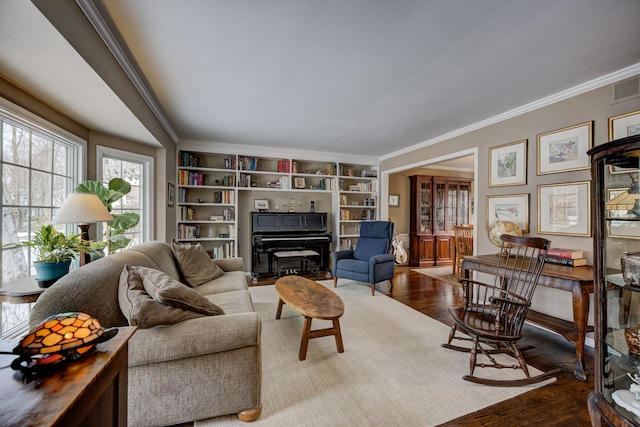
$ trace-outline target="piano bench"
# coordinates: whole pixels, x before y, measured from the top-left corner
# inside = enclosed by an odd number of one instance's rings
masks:
[[[278,251],[273,253],[274,260],[276,261],[276,272],[278,278],[281,277],[282,269],[284,262],[290,261],[291,262],[299,262],[301,270],[306,270],[306,265],[310,263],[310,272],[313,273],[315,269],[316,281],[318,278],[319,269],[317,260],[319,260],[320,256],[318,252],[311,250],[295,250],[291,251]]]

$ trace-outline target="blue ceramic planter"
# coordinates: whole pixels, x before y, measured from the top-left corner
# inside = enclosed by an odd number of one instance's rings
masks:
[[[65,275],[69,272],[71,261],[59,262],[45,262],[39,261],[33,263],[36,270],[36,280],[39,282],[45,282],[51,284],[56,280]]]

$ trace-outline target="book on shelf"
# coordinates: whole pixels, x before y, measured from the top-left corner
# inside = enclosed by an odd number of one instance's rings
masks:
[[[547,255],[551,257],[571,259],[577,259],[584,258],[584,251],[582,250],[567,249],[555,248],[551,248],[547,251]]]
[[[277,168],[279,173],[289,173],[291,170],[291,164],[290,160],[286,159],[279,159],[277,163]]]
[[[556,257],[550,256],[545,257],[545,262],[549,264],[554,264],[575,267],[583,266],[587,265],[586,258],[581,258],[573,259]]]

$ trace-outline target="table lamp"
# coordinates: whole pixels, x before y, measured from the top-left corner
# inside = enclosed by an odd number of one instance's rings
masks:
[[[628,215],[633,215],[636,217],[640,217],[640,186],[637,174],[629,174],[632,182],[630,188],[613,199],[605,203],[605,208],[608,210],[626,210]]]
[[[113,221],[113,217],[101,201],[95,194],[85,193],[70,193],[67,197],[53,219],[52,224],[61,224],[78,223],[80,229],[82,233],[81,240],[89,240],[89,233],[90,223],[99,222]],[[80,267],[90,261],[90,255],[83,252],[80,256]]]

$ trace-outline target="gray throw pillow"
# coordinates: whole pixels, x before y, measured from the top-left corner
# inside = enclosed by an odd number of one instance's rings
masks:
[[[176,307],[160,303],[154,300],[144,289],[141,278],[132,270],[130,266],[126,265],[121,273],[118,292],[118,299],[121,310],[131,326],[137,326],[142,329],[145,329],[160,325],[169,325],[194,318],[205,317],[205,315],[197,312]]]
[[[175,307],[194,311],[206,315],[219,315],[224,314],[224,311],[205,297],[195,290],[184,285],[162,271],[142,266],[132,266],[131,270],[141,278],[144,290],[157,302],[169,305]]]
[[[199,286],[223,275],[224,271],[212,261],[204,248],[200,244],[192,245],[182,245],[173,240],[172,243],[172,249],[185,280],[190,286]]]

